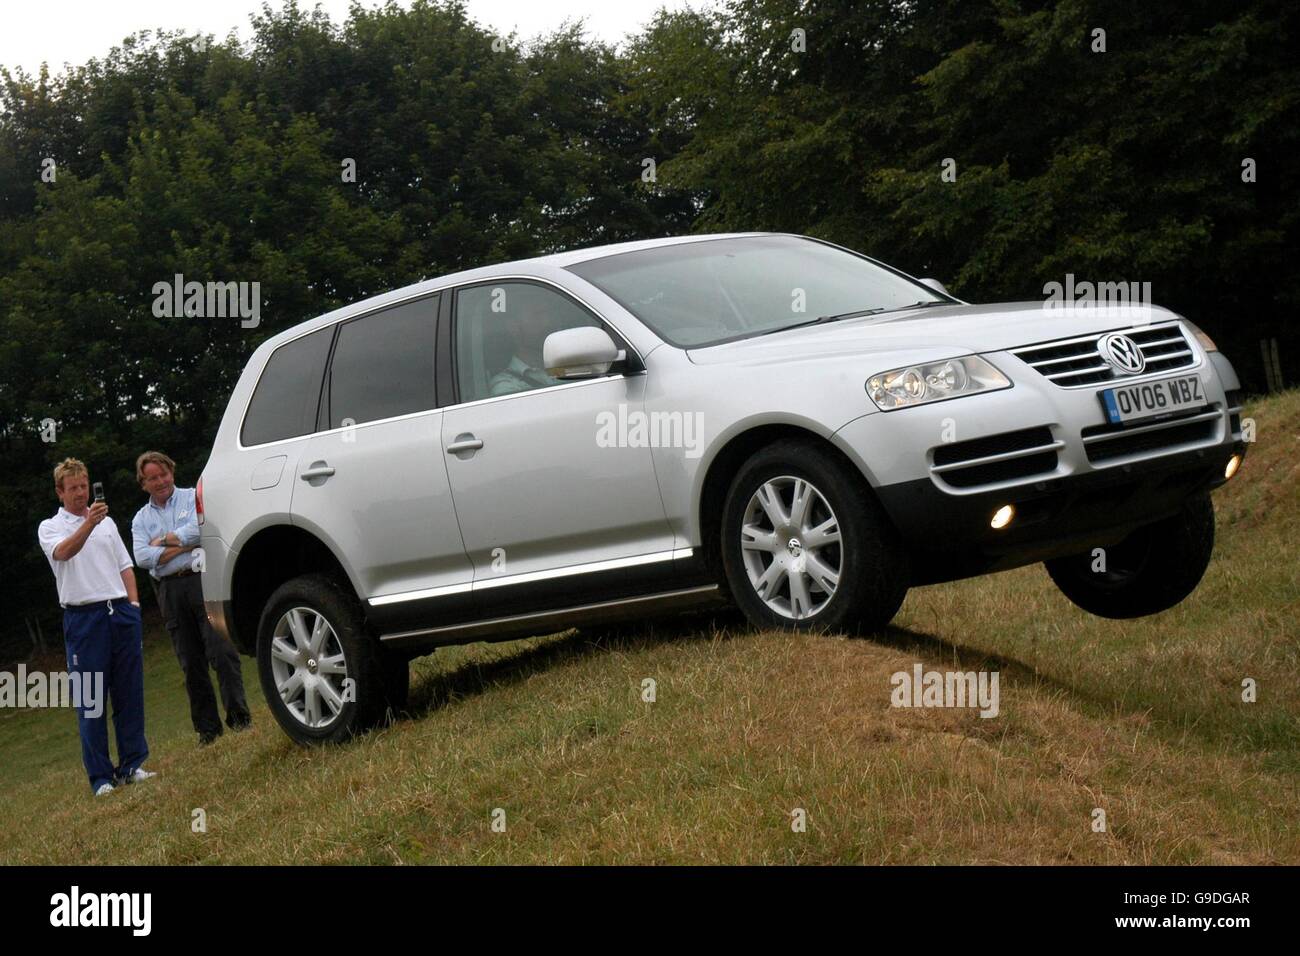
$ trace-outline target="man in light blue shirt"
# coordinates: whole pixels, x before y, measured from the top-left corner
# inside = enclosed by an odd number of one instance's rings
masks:
[[[251,723],[243,683],[238,650],[211,627],[204,607],[199,565],[195,553],[199,540],[195,490],[174,487],[175,462],[161,452],[149,451],[137,458],[137,479],[151,498],[136,514],[132,523],[134,560],[158,582],[159,603],[185,678],[193,724],[202,745],[213,742],[223,731],[207,666],[216,670],[228,726],[239,731]]]

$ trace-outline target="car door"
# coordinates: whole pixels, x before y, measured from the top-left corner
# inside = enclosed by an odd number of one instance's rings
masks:
[[[643,414],[645,374],[620,374],[560,383],[542,370],[541,346],[549,332],[585,325],[602,326],[626,349],[618,334],[572,297],[541,281],[509,280],[464,286],[455,292],[452,332],[456,395],[442,418],[442,444],[465,549],[474,568],[474,589],[483,606],[498,606],[517,594],[525,604],[570,604],[614,577],[635,591],[638,581],[671,569],[673,542],[647,444],[623,442],[608,426],[620,416]]]
[[[426,297],[339,324],[321,397],[322,432],[311,439],[298,458],[293,505],[293,521],[313,529],[333,544],[336,555],[348,565],[373,608],[469,592],[473,575],[456,522],[441,442],[443,412],[435,407],[434,352],[439,296]]]

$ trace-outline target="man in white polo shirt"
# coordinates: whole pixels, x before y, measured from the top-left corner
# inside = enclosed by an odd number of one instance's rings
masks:
[[[102,674],[111,699],[119,764],[115,767],[110,757],[105,707],[94,717],[88,707],[78,706],[78,719],[84,765],[96,797],[112,792],[116,783],[136,783],[156,775],[141,768],[149,753],[144,731],[144,713],[141,615],[132,561],[112,520],[104,520],[109,509],[101,500],[89,506],[90,488],[87,469],[81,461],[68,457],[54,469],[55,492],[63,505],[56,514],[39,525],[39,542],[54,572],[60,603],[64,610],[63,626],[69,673],[81,673],[83,687],[93,674]]]

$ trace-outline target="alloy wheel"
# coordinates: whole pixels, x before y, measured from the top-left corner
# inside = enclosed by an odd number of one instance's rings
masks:
[[[839,523],[824,495],[807,479],[785,475],[766,480],[752,495],[744,511],[740,532],[744,564],[751,586],[770,609],[785,618],[799,620],[813,617],[823,609],[834,596],[842,570],[842,554]]]
[[[327,619],[312,608],[301,606],[286,610],[274,628],[271,645],[271,665],[276,688],[286,708],[299,722],[312,729],[325,729],[337,719],[349,697],[346,690],[348,676],[346,659],[341,642]]]

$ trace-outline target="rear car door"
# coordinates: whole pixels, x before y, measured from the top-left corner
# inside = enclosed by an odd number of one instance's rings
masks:
[[[292,509],[293,520],[333,544],[335,554],[346,563],[373,608],[463,593],[468,596],[473,573],[456,522],[440,440],[443,412],[435,406],[434,357],[439,296],[432,295],[340,323],[321,395],[321,433],[313,437],[298,456]]]

